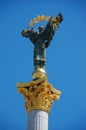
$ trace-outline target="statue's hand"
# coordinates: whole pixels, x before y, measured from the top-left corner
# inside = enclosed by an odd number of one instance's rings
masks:
[[[63,21],[63,17],[61,13],[59,13],[59,15],[52,19],[53,24],[58,24],[62,22]]]
[[[22,36],[27,37],[28,37],[28,35],[27,30],[24,30],[21,32]]]
[[[60,23],[63,21],[63,16],[60,12],[59,14],[56,18],[57,22]]]

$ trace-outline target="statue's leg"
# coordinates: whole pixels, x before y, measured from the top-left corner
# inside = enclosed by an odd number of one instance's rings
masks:
[[[40,68],[40,63],[41,59],[39,51],[39,49],[35,48],[34,49],[34,65],[35,69]]]
[[[36,55],[34,55],[34,65],[35,69],[40,68],[46,69],[45,68],[46,60],[45,56],[46,56],[45,50],[44,53],[40,52],[42,54]]]
[[[41,68],[45,69],[46,60],[41,60]]]
[[[40,60],[36,59],[34,59],[34,65],[35,69],[40,68]]]
[[[40,53],[42,54],[40,54],[41,56],[40,64],[41,68],[45,69],[46,59],[46,49],[44,48],[43,47]]]
[[[35,44],[34,51],[34,65],[35,69],[40,68],[41,68],[45,69],[46,57],[46,51],[45,47],[39,46],[40,45],[41,45],[41,43],[38,45],[36,46]]]

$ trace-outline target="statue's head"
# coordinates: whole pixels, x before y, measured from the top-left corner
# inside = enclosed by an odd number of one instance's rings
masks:
[[[44,27],[43,26],[39,26],[38,30],[39,32],[39,33],[43,31]]]

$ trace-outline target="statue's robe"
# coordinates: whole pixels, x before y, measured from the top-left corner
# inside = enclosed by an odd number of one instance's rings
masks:
[[[52,24],[51,21],[49,21],[45,28],[42,32],[38,33],[33,31],[29,29],[27,33],[29,38],[34,45],[34,64],[35,68],[40,67],[41,68],[45,68],[46,58],[46,49],[49,45],[51,40],[52,40],[55,30],[53,26],[53,22]]]

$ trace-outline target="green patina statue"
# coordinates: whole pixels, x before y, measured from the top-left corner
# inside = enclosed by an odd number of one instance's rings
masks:
[[[45,29],[43,26],[39,26],[38,31],[35,31],[34,28],[29,27],[27,30],[23,30],[22,33],[23,36],[29,38],[33,44],[34,46],[34,63],[35,71],[38,67],[39,68],[45,69],[46,57],[46,48],[49,46],[50,42],[52,39],[55,33],[56,29],[57,27],[58,29],[58,25],[62,22],[63,18],[61,14],[57,14],[59,15],[55,18],[50,17],[49,21],[46,26]]]

